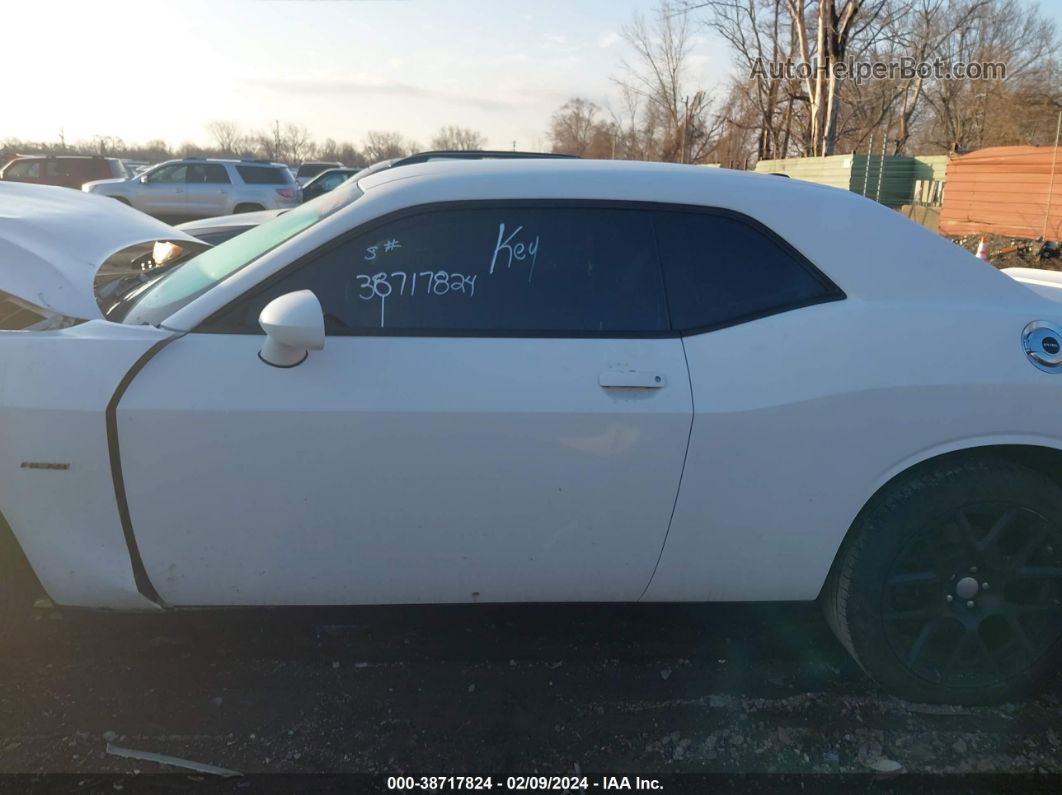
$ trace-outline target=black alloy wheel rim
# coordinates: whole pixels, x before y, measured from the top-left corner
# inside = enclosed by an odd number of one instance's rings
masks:
[[[1062,631],[1062,527],[1032,509],[1012,503],[988,502],[967,505],[930,523],[907,543],[890,565],[882,590],[882,622],[893,653],[910,672],[932,683],[948,687],[985,687],[1025,674],[1053,646]]]

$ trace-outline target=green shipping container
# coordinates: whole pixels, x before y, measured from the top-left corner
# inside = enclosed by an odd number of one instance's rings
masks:
[[[821,157],[774,159],[758,161],[755,172],[785,174],[793,178],[848,190],[878,201],[890,207],[897,207],[911,203],[916,180],[943,180],[947,164],[946,155],[917,157],[847,154]]]

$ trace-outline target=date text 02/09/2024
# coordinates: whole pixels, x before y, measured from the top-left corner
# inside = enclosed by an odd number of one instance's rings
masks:
[[[487,776],[388,776],[387,789],[391,791],[483,791],[496,789],[511,791],[583,792],[595,790],[606,791],[663,791],[663,786],[659,779],[639,776],[604,776],[598,777],[576,776],[508,776],[504,778]]]

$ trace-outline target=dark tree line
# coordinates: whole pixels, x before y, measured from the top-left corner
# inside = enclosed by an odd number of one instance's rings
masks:
[[[245,131],[235,122],[220,120],[207,124],[210,144],[186,142],[174,147],[160,139],[139,143],[129,143],[118,137],[99,135],[89,139],[68,143],[61,134],[56,141],[28,141],[7,137],[0,146],[0,155],[43,153],[68,153],[93,154],[153,162],[180,157],[226,157],[259,158],[291,164],[312,160],[338,161],[351,166],[364,166],[377,161],[407,155],[422,150],[420,144],[394,131],[370,131],[362,142],[340,141],[330,138],[317,141],[304,126],[276,121],[268,130]],[[487,139],[475,130],[451,125],[440,129],[430,142],[431,149],[463,150],[484,148]]]

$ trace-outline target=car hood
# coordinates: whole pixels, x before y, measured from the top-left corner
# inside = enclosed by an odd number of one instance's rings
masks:
[[[89,181],[82,184],[82,190],[85,190],[94,186],[109,184],[117,184],[131,181],[127,178],[123,178],[120,177],[116,178],[108,178]]]
[[[103,317],[93,291],[95,273],[108,257],[129,246],[157,241],[189,241],[202,245],[191,236],[111,199],[59,187],[0,182],[0,289],[23,300],[56,313],[85,320]]]
[[[267,210],[212,217],[181,223],[176,228],[193,235],[208,231],[216,231],[227,228],[236,227],[254,227],[271,220],[287,212],[289,209],[280,209],[276,210]]]

